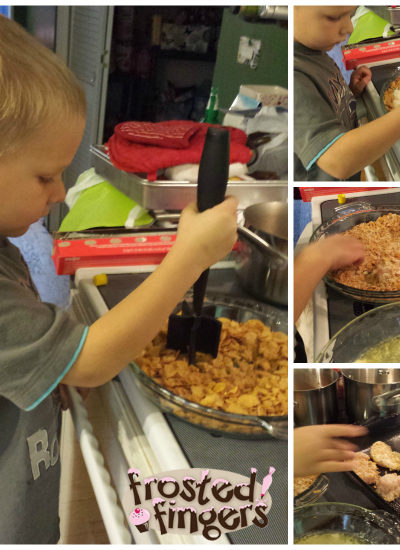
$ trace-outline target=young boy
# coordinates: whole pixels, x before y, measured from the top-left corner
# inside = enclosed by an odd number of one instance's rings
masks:
[[[200,214],[192,203],[183,211],[175,244],[162,263],[142,285],[112,310],[89,327],[77,323],[64,311],[40,301],[26,266],[17,249],[6,238],[22,235],[34,221],[47,214],[51,205],[65,198],[62,173],[73,159],[84,130],[86,105],[84,95],[73,75],[55,55],[40,44],[14,22],[0,16],[0,488],[0,543],[56,543],[59,539],[58,500],[60,468],[58,440],[60,425],[60,401],[57,389],[59,383],[84,387],[95,387],[110,380],[123,369],[156,334],[174,307],[205,269],[226,255],[231,249],[236,238],[236,198],[228,198],[221,204]]]
[[[371,79],[371,72],[366,66],[359,67],[353,72],[349,88],[335,62],[326,53],[337,44],[344,41],[353,29],[351,17],[355,10],[355,6],[294,6],[294,174],[295,180],[318,181],[359,179],[359,173],[367,165],[380,158],[400,137],[400,109],[395,109],[387,114],[361,127],[357,127],[357,119],[355,110],[356,100]]]

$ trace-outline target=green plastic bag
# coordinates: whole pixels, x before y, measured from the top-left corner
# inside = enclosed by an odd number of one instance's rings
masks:
[[[131,228],[147,226],[152,224],[154,220],[148,211],[119,191],[106,181],[100,181],[101,179],[94,171],[94,169],[90,169],[79,176],[76,185],[67,192],[66,203],[70,206],[70,210],[62,222],[59,231],[64,232],[79,231],[99,227],[122,227]]]
[[[391,25],[390,23],[373,12],[369,10],[358,19],[352,34],[351,34],[347,44],[355,44],[368,39],[382,37],[383,34],[386,28]],[[388,36],[394,34],[393,31],[389,31]]]

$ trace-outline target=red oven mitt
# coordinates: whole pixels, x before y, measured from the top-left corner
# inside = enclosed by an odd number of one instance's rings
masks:
[[[185,120],[176,120],[157,123],[134,121],[124,122],[115,126],[114,133],[119,137],[135,143],[139,143],[168,148],[187,148],[190,143],[190,139],[193,135],[201,127],[201,123]]]
[[[130,133],[128,123],[122,123],[116,126],[114,134],[105,145],[111,161],[118,169],[135,173],[146,174],[149,181],[154,181],[157,177],[158,170],[187,163],[199,164],[208,127],[212,125],[205,123],[193,123],[189,121],[169,121],[168,125],[164,123],[153,123],[152,129],[156,130],[158,124],[163,125],[164,133],[153,133],[154,139],[161,140],[158,145],[133,141],[137,139],[136,127]],[[252,156],[251,150],[245,145],[247,137],[243,131],[235,128],[228,128],[231,134],[230,157],[230,163],[237,163],[247,164]],[[174,122],[180,128],[175,137],[167,136],[168,132],[166,128],[174,126]],[[168,145],[170,139],[179,141],[180,145],[186,140],[188,144],[185,148],[179,147],[172,147]],[[126,139],[129,131],[129,139]],[[148,133],[145,139],[149,138]]]

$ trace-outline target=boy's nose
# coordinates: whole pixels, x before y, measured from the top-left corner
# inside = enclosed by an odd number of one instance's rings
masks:
[[[66,196],[66,192],[62,177],[60,177],[52,186],[50,198],[49,202],[52,203],[57,203],[62,202],[64,201]]]
[[[354,28],[350,17],[349,17],[345,19],[345,24],[343,29],[342,32],[347,35],[352,33]]]

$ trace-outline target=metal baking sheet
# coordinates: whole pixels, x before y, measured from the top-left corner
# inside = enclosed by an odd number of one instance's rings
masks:
[[[384,419],[376,419],[375,424],[371,424],[370,428],[370,432],[359,444],[360,450],[370,456],[370,449],[373,443],[377,441],[382,441],[387,444],[395,451],[400,452],[400,419],[399,415],[394,415]],[[348,472],[348,474],[362,492],[377,504],[380,508],[392,513],[395,513],[400,516],[400,497],[391,502],[388,502],[378,495],[373,486],[366,483],[353,472]],[[399,472],[389,470],[378,465],[378,468],[381,476],[390,473],[397,473],[399,476]],[[366,447],[364,442],[368,442]]]
[[[195,200],[197,184],[187,181],[158,180],[151,182],[137,174],[125,172],[116,168],[111,162],[102,145],[90,146],[92,162],[96,172],[119,190],[131,198],[143,207],[152,210],[181,210],[190,202]],[[239,199],[241,208],[266,201],[280,201],[287,202],[288,198],[287,182],[276,180],[263,181],[259,180],[244,182],[229,182],[227,188],[227,194],[235,195]]]

